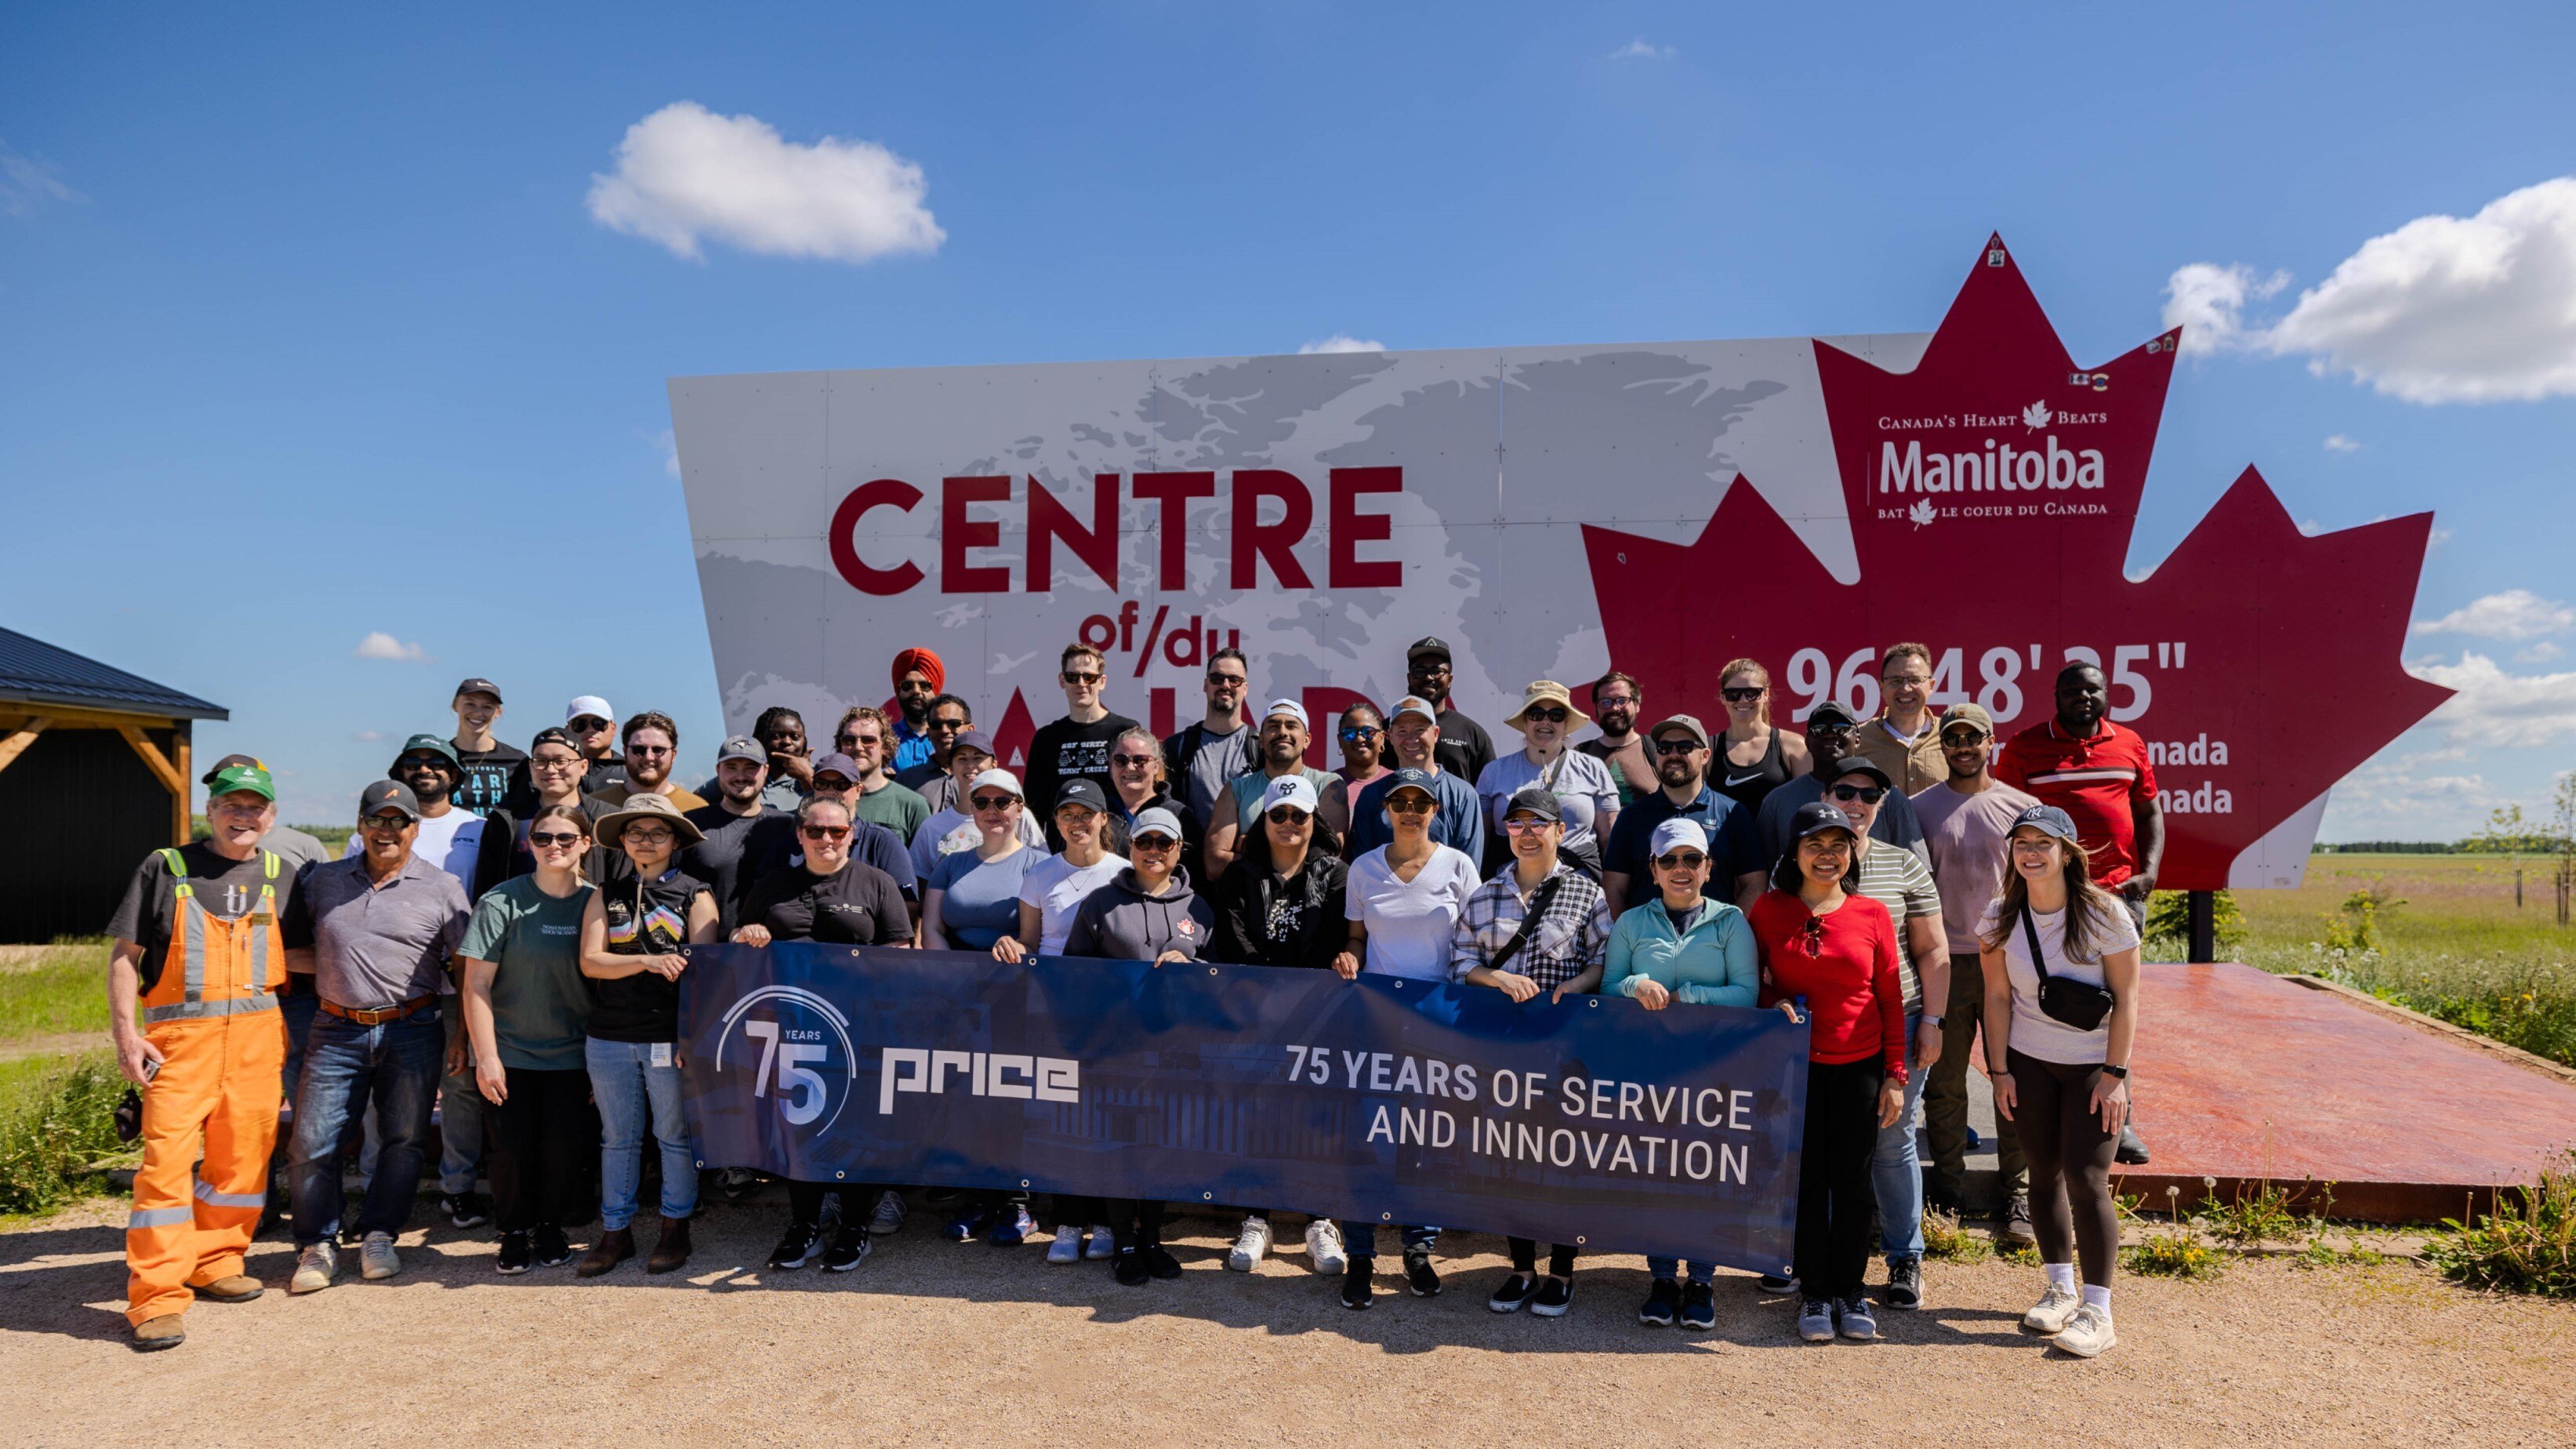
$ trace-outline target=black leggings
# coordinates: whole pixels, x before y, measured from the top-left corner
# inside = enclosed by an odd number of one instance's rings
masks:
[[[1872,1241],[1876,1197],[1870,1172],[1878,1134],[1877,1103],[1885,1072],[1883,1058],[1875,1056],[1847,1064],[1809,1063],[1794,1253],[1795,1270],[1804,1296],[1837,1299],[1861,1295]]]
[[[2116,1206],[2107,1180],[2117,1147],[2117,1129],[2104,1131],[2099,1113],[2091,1108],[2092,1092],[2101,1070],[2099,1064],[2076,1066],[2043,1061],[2011,1049],[2007,1061],[2016,1089],[2015,1117],[2030,1176],[2032,1222],[2044,1263],[2065,1263],[2080,1259],[2084,1283],[2108,1289],[2116,1259],[2118,1235]]]
[[[1510,1237],[1507,1242],[1514,1270],[1523,1274],[1535,1272],[1537,1243],[1530,1239]],[[1551,1276],[1570,1277],[1574,1268],[1576,1249],[1568,1244],[1551,1244],[1548,1271]]]
[[[1113,1229],[1114,1240],[1121,1248],[1130,1245],[1160,1245],[1165,1215],[1165,1203],[1158,1200],[1106,1199],[1103,1203],[1106,1213],[1106,1224]]]
[[[586,1070],[535,1070],[504,1066],[506,1102],[489,1108],[489,1165],[497,1227],[505,1234],[561,1225],[577,1211],[585,1181],[581,1166],[585,1154],[595,1161],[598,1130],[590,1101],[590,1078]]]
[[[866,1230],[882,1189],[874,1185],[842,1181],[829,1182],[790,1180],[788,1185],[791,1221],[812,1228],[820,1228],[826,1197],[836,1192],[841,1196],[842,1232]]]

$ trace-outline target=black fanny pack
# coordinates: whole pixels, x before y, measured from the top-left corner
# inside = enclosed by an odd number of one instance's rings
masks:
[[[2021,918],[2027,949],[2040,980],[2039,1005],[2044,1015],[2084,1032],[2095,1031],[2115,1004],[2115,995],[2105,988],[2062,975],[2052,975],[2048,971],[2029,908],[2025,904]]]

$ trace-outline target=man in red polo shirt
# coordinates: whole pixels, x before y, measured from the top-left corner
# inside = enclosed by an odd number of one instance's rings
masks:
[[[2055,681],[2055,717],[2017,733],[1995,757],[1993,778],[2066,811],[2075,822],[2094,882],[2120,897],[2141,931],[2163,853],[2164,825],[2147,744],[2139,734],[2108,720],[2108,683],[2096,665],[2078,662],[2061,669]],[[2130,1125],[2123,1124],[2117,1156],[2123,1164],[2146,1164],[2149,1152]]]

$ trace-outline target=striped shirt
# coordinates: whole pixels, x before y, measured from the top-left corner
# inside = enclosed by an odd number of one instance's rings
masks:
[[[2052,717],[2014,735],[1995,756],[1992,776],[2068,813],[2087,852],[2093,881],[2109,889],[2136,874],[2134,809],[2137,802],[2154,798],[2157,787],[2147,744],[2137,733],[2105,719],[2091,737],[2074,737]]]
[[[1912,1015],[1923,1010],[1923,992],[1919,966],[1914,957],[1906,924],[1911,917],[1940,917],[1942,910],[1938,889],[1929,869],[1915,852],[1873,840],[1859,861],[1859,894],[1883,905],[1896,928],[1894,932],[1905,1014]]]

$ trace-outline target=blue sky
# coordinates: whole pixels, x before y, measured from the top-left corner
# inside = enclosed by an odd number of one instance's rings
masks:
[[[1987,231],[2002,230],[2080,361],[2107,358],[2160,331],[2178,268],[2242,268],[2232,347],[2186,361],[2168,408],[2132,564],[2157,561],[2247,462],[2259,465],[2295,516],[2327,528],[2433,507],[2440,530],[2418,601],[2411,662],[2472,686],[2468,703],[2410,734],[2338,793],[2326,838],[2462,833],[2500,801],[2536,802],[2576,752],[2570,445],[2576,442],[2576,227],[2553,192],[2498,222],[2527,249],[2509,316],[2491,326],[2428,294],[2420,330],[2355,336],[2352,315],[2299,300],[2376,238],[2576,173],[2575,21],[2566,7],[2339,8],[1906,7],[1135,5],[651,8],[404,12],[268,6],[255,15],[23,4],[0,13],[0,478],[14,544],[1,623],[228,704],[199,747],[257,751],[282,768],[291,818],[336,820],[406,731],[447,727],[447,690],[467,672],[502,680],[517,742],[583,691],[676,714],[693,757],[716,741],[717,699],[677,481],[667,468],[665,378],[695,373],[1279,352],[1340,333],[1403,348],[1915,330],[1933,325]],[[871,141],[920,168],[942,243],[863,262],[764,255],[711,238],[696,262],[595,220],[584,199],[631,126],[678,101],[761,120],[788,142]],[[377,631],[427,657],[358,658]],[[2385,388],[2419,394],[2537,393],[2494,401],[2412,401]]]

